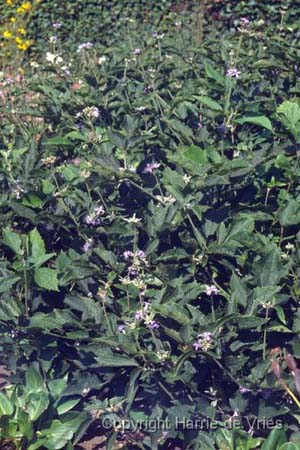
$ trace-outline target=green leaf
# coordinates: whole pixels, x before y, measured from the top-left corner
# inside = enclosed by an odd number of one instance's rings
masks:
[[[46,429],[40,431],[41,435],[46,437],[43,444],[47,449],[52,450],[58,450],[63,448],[73,437],[75,431],[73,424],[69,425],[68,422],[64,423],[58,420],[54,420],[51,424],[50,428]]]
[[[288,269],[283,264],[280,251],[277,247],[273,247],[269,253],[258,261],[256,263],[254,268],[256,277],[260,286],[276,286],[280,282],[283,277],[287,275]]]
[[[20,237],[17,233],[13,232],[8,229],[4,229],[6,230],[3,230],[3,243],[9,247],[18,255],[22,254],[21,253],[21,241]]]
[[[222,106],[217,102],[213,99],[209,97],[205,96],[196,96],[197,99],[204,105],[212,109],[212,110],[222,112],[223,110]]]
[[[273,132],[273,129],[271,121],[265,116],[244,116],[236,120],[237,123],[242,125],[246,123],[248,123],[256,125],[267,129],[268,130]]]
[[[299,103],[287,100],[285,101],[278,107],[277,112],[279,116],[279,119],[282,123],[291,133],[296,140],[298,136],[300,131],[300,108]]]
[[[40,234],[36,228],[29,233],[30,242],[31,246],[31,253],[34,258],[38,258],[46,254],[45,246],[44,242]]]
[[[206,61],[205,62],[205,72],[207,77],[215,80],[218,84],[223,85],[224,83],[224,77],[220,72],[215,69]]]
[[[25,373],[25,377],[26,381],[25,390],[27,394],[34,393],[45,389],[45,384],[43,379],[39,372],[33,367],[30,367]]]
[[[263,444],[261,448],[261,450],[276,450],[277,446],[281,445],[287,441],[287,437],[285,431],[282,429],[278,428],[274,428],[271,432],[268,437]]]
[[[14,405],[12,401],[2,392],[0,392],[0,417],[4,415],[7,416],[9,416],[13,414],[14,410]]]
[[[42,192],[46,195],[50,194],[55,190],[55,186],[46,179],[41,181],[42,183]]]
[[[279,447],[279,450],[300,450],[300,444],[296,444],[296,443],[289,442],[284,444]]]
[[[190,321],[190,317],[187,312],[183,306],[176,304],[178,305],[170,304],[171,303],[167,304],[159,305],[155,306],[155,310],[160,314],[165,317],[170,318],[174,320],[183,325],[187,325]]]
[[[58,379],[49,381],[48,386],[50,392],[52,396],[55,400],[60,397],[60,396],[64,391],[67,387],[68,381],[67,383],[67,378],[60,378],[62,379]]]
[[[57,410],[59,416],[60,415],[64,414],[72,409],[80,402],[80,398],[75,398],[77,399],[70,399],[61,403],[57,406]]]
[[[138,367],[139,365],[137,361],[133,358],[128,357],[123,355],[119,355],[112,352],[106,350],[102,350],[100,355],[95,358],[97,362],[96,366],[99,367]]]
[[[36,392],[38,393],[33,393],[29,396],[29,400],[27,406],[27,410],[30,420],[33,421],[37,420],[46,409],[48,408],[49,404],[49,400],[48,393],[46,392]]]
[[[228,314],[235,313],[239,304],[246,308],[247,304],[247,296],[248,298],[247,290],[245,285],[239,277],[234,273],[233,273],[230,281],[231,293],[231,297],[229,303],[228,310]]]
[[[190,160],[200,165],[207,165],[208,161],[207,160],[207,156],[205,150],[201,149],[202,148],[195,146],[197,145],[192,145],[184,151],[183,155]]]
[[[40,287],[48,290],[59,291],[58,286],[57,273],[55,270],[47,268],[39,268],[34,271],[34,279],[38,286],[40,286]]]

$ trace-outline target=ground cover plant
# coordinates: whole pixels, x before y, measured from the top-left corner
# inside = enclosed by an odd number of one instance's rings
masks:
[[[26,32],[30,45],[13,59],[3,58],[1,77],[0,192],[1,245],[0,250],[0,336],[1,364],[10,370],[10,383],[0,393],[0,437],[3,448],[29,449],[77,449],[93,433],[104,438],[103,449],[277,450],[300,449],[299,243],[300,219],[299,162],[300,112],[298,4],[274,2],[180,2],[106,2],[80,1],[30,3]],[[2,1],[0,6],[10,8],[1,23],[3,51],[7,51],[7,22],[23,3]]]

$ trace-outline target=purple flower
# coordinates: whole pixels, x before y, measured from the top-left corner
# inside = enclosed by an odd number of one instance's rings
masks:
[[[141,320],[143,317],[143,312],[142,310],[138,310],[135,314],[135,320]]]
[[[128,268],[129,275],[131,275],[133,277],[137,277],[139,273],[137,269],[133,266],[132,266]]]
[[[228,77],[235,78],[239,78],[241,74],[242,73],[235,68],[230,68],[232,69],[228,69],[226,74]]]
[[[243,16],[240,20],[241,25],[245,27],[246,27],[250,24],[250,20],[244,17]]]
[[[152,330],[158,329],[160,325],[159,324],[157,321],[153,320],[152,320],[149,325],[149,328]]]
[[[197,341],[193,343],[193,348],[194,346],[195,351],[198,351],[202,349],[202,344],[201,340],[197,340]]]
[[[63,25],[61,23],[57,22],[56,22],[52,24],[53,28],[57,29],[61,27]]]
[[[140,55],[142,52],[141,48],[136,48],[133,50],[133,54],[136,55]]]
[[[99,215],[103,215],[105,212],[104,208],[102,206],[98,206],[97,208],[96,206],[94,210],[95,214]]]
[[[101,221],[101,220],[96,217],[92,215],[87,215],[84,220],[87,225],[90,225],[94,227],[100,225]]]
[[[124,325],[119,325],[117,328],[117,332],[122,334],[126,334],[126,326]]]
[[[241,386],[240,385],[239,390],[242,394],[246,393],[251,392],[251,389],[247,388],[243,386]]]
[[[145,169],[144,168],[144,173],[150,173],[152,174],[155,168],[156,169],[160,167],[160,164],[156,162],[151,162],[153,163],[147,163]]]
[[[83,250],[85,253],[89,251],[92,247],[93,245],[93,241],[94,240],[90,239],[83,245]]]
[[[124,259],[127,260],[128,260],[134,256],[133,252],[129,251],[124,251],[123,254]]]
[[[206,295],[211,296],[215,294],[218,294],[219,292],[219,291],[216,286],[212,285],[206,285],[206,292],[205,290]]]
[[[198,336],[200,337],[207,342],[210,342],[212,339],[212,333],[208,332],[205,332],[200,335]]]
[[[137,253],[137,255],[140,259],[145,260],[146,257],[144,251],[140,250],[138,250]]]
[[[145,312],[147,312],[151,306],[151,303],[149,302],[144,302],[144,306],[143,307]]]

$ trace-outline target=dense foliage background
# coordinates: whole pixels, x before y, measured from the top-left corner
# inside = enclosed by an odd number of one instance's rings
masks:
[[[107,439],[104,448],[147,449],[242,450],[260,448],[267,450],[300,449],[299,410],[299,238],[300,211],[299,170],[300,107],[298,2],[234,2],[79,1],[22,3],[7,0],[0,2],[4,12],[1,28],[2,41],[0,167],[1,274],[0,287],[0,335],[1,363],[9,368],[11,384],[0,395],[0,437],[20,449],[72,449],[94,428]]]

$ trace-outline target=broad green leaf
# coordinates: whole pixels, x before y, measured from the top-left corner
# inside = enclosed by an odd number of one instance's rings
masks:
[[[236,120],[237,123],[242,125],[246,123],[254,124],[255,125],[265,128],[270,131],[273,131],[273,129],[271,121],[266,116],[262,116],[258,115],[260,116],[244,116]]]
[[[274,428],[270,433],[268,437],[263,444],[261,448],[261,450],[276,450],[279,446],[287,441],[287,437],[285,432],[283,429],[279,428]]]
[[[29,417],[31,421],[36,421],[47,408],[48,408],[49,404],[49,400],[48,393],[43,391],[39,392],[33,393],[29,396],[29,400],[27,406],[27,410]]]
[[[33,367],[31,367],[25,372],[25,376],[26,382],[25,389],[27,394],[34,393],[45,389],[45,384],[43,379],[39,372]]]
[[[212,109],[212,110],[222,112],[223,110],[222,106],[217,102],[213,99],[209,97],[205,96],[197,96],[196,98],[204,105]]]
[[[96,366],[99,367],[138,367],[139,365],[137,361],[133,358],[128,357],[124,355],[121,355],[103,350],[102,354],[99,356],[95,358],[97,362]]]
[[[3,230],[3,243],[9,247],[18,255],[22,254],[21,253],[21,240],[20,236],[16,233],[8,229],[4,229],[6,230]]]
[[[205,72],[207,77],[215,80],[218,84],[223,85],[224,83],[224,77],[219,71],[215,69],[206,61],[205,62]]]
[[[64,414],[72,409],[80,402],[80,398],[75,398],[77,399],[70,399],[63,402],[58,405],[57,408],[58,415],[60,415]]]
[[[40,234],[36,228],[29,233],[30,242],[31,246],[31,253],[34,259],[35,258],[39,258],[45,255],[46,251],[44,242]]]
[[[300,444],[296,444],[296,443],[289,442],[284,444],[279,447],[279,450],[300,450]]]
[[[300,107],[298,102],[286,100],[277,108],[277,112],[282,123],[291,133],[296,140],[299,135],[300,129]]]
[[[279,221],[282,226],[286,226],[297,225],[300,223],[300,206],[299,201],[292,199],[288,201],[288,202],[280,212],[279,210]]]
[[[190,160],[198,164],[202,165],[206,165],[208,162],[207,160],[207,156],[205,150],[201,149],[201,148],[194,145],[192,145],[184,151],[183,155]]]
[[[54,420],[51,424],[50,428],[46,429],[40,431],[41,435],[45,437],[43,445],[50,450],[58,450],[63,448],[73,437],[75,430],[73,424],[69,425],[68,422],[64,423],[58,420]]]
[[[13,414],[14,410],[14,405],[12,401],[2,392],[0,392],[0,417],[4,415],[9,416]]]
[[[231,277],[230,283],[231,291],[231,296],[229,301],[228,310],[228,314],[232,314],[232,313],[236,312],[237,308],[239,304],[246,308],[247,304],[247,296],[248,296],[246,287],[245,285],[239,277],[234,273],[233,273]]]
[[[68,381],[67,383],[67,378],[60,378],[62,379],[52,380],[48,382],[48,387],[50,392],[52,396],[55,400],[60,397],[60,396],[67,387]]]
[[[34,271],[34,279],[38,286],[40,286],[40,287],[48,290],[59,291],[58,286],[57,273],[55,270],[47,268],[39,268]]]
[[[179,305],[175,305],[170,303],[166,304],[158,305],[154,308],[158,313],[165,317],[170,318],[176,321],[182,325],[187,325],[190,321],[190,317],[189,315],[183,306]]]

